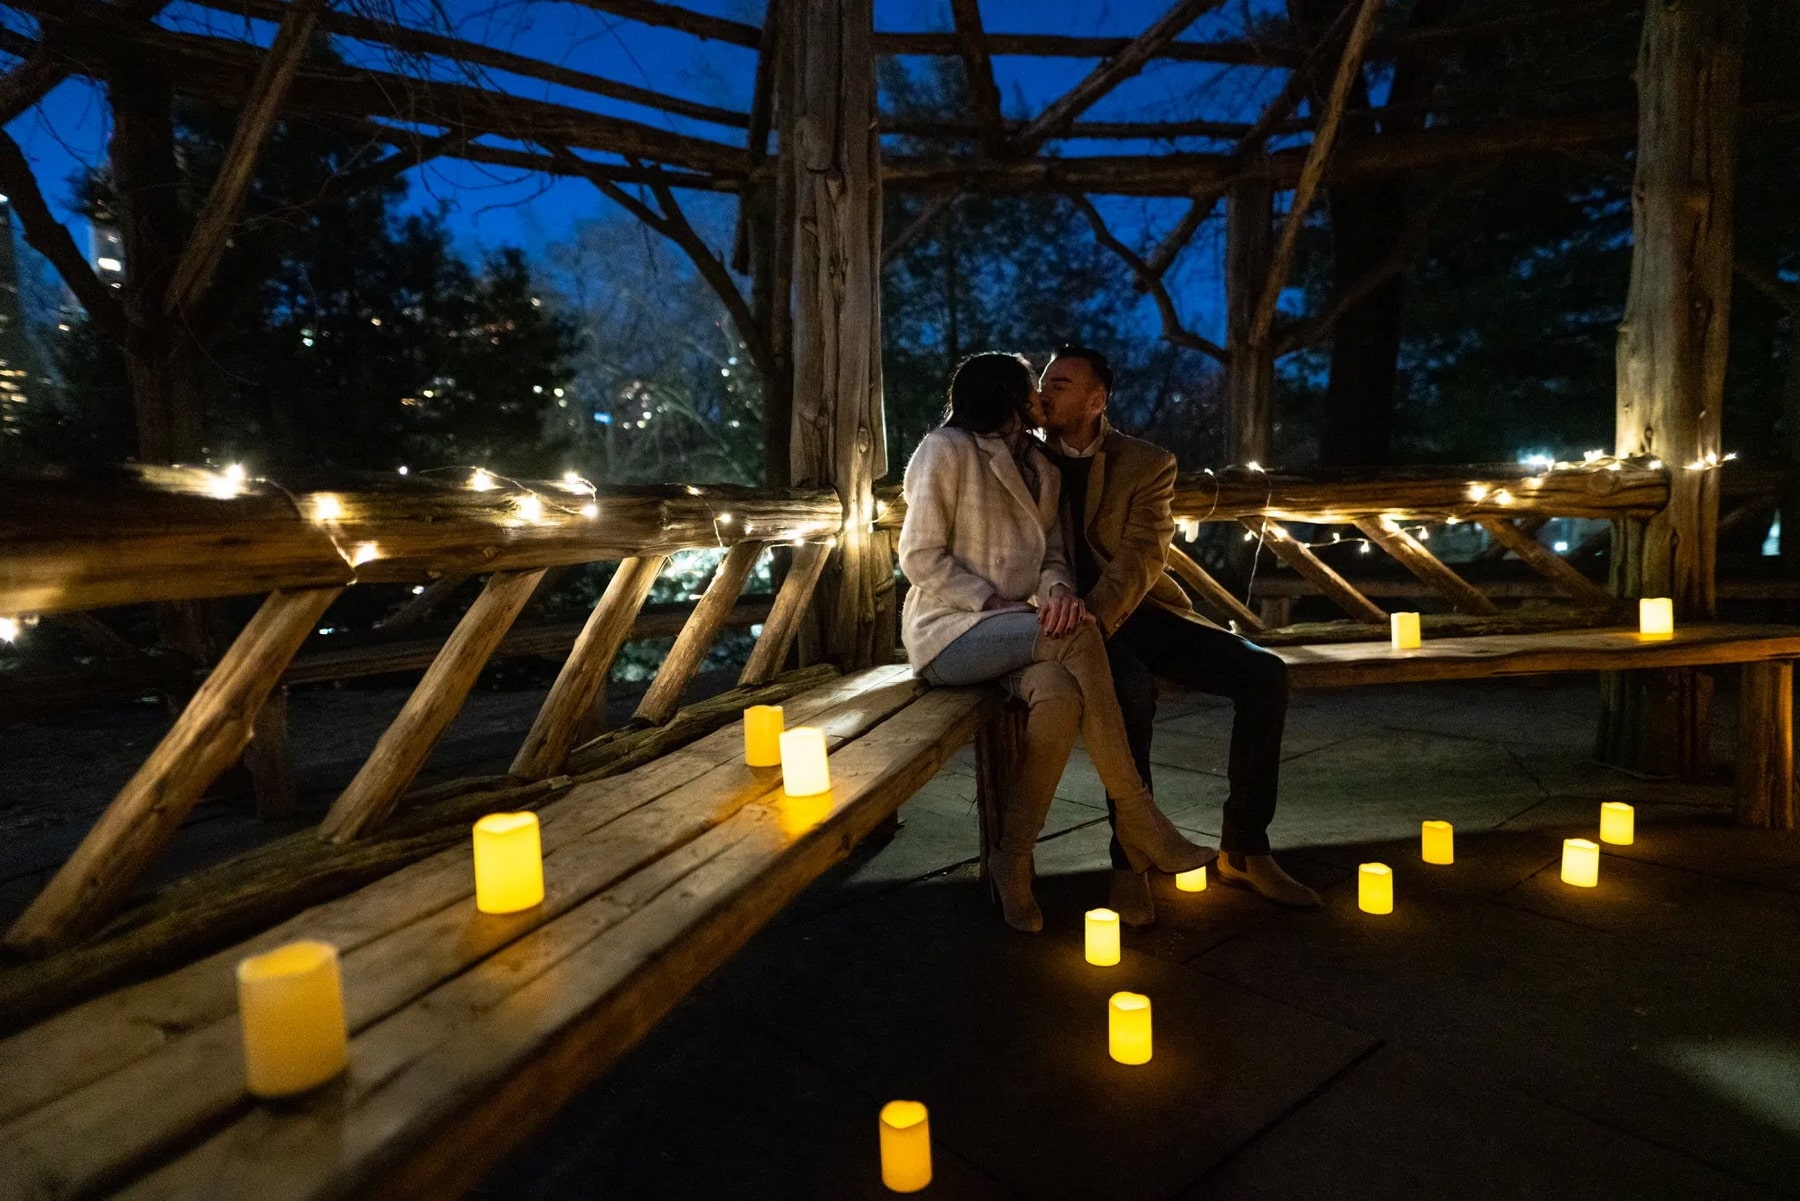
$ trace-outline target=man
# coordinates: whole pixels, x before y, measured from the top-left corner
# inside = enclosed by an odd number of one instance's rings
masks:
[[[1274,814],[1288,694],[1286,666],[1279,657],[1199,618],[1182,588],[1164,572],[1173,530],[1172,503],[1177,468],[1174,456],[1150,443],[1121,434],[1105,418],[1114,374],[1104,354],[1086,347],[1064,346],[1055,353],[1041,380],[1047,446],[1063,475],[1062,497],[1077,590],[1104,633],[1134,759],[1147,784],[1150,780],[1150,744],[1157,700],[1155,676],[1167,677],[1182,688],[1231,698],[1235,709],[1228,765],[1229,793],[1224,808],[1217,876],[1288,907],[1315,908],[1320,898],[1281,869],[1271,855],[1266,829]],[[1148,925],[1155,915],[1147,877],[1132,873],[1115,836],[1112,845],[1112,906],[1127,924]]]

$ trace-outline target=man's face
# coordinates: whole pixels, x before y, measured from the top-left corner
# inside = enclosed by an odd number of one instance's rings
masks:
[[[1054,359],[1044,373],[1040,384],[1044,414],[1044,428],[1049,433],[1057,436],[1084,431],[1096,422],[1106,407],[1107,393],[1090,364],[1084,359],[1071,357]]]

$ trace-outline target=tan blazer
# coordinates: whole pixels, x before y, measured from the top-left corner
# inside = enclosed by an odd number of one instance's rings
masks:
[[[944,648],[993,611],[984,612],[984,604],[993,596],[1024,603],[1062,583],[1073,592],[1074,582],[1064,554],[1059,509],[1061,476],[1036,443],[1031,448],[1039,484],[1035,494],[1028,487],[1003,439],[943,428],[926,435],[905,471],[903,490],[907,507],[899,542],[899,563],[911,586],[901,611],[902,640],[915,673],[927,666]]]
[[[1106,634],[1111,635],[1144,600],[1169,610],[1193,615],[1193,606],[1185,591],[1165,570],[1174,527],[1172,502],[1178,466],[1174,455],[1155,445],[1108,428],[1093,463],[1086,490],[1085,513],[1068,517],[1079,522],[1102,569],[1100,578],[1084,600]]]

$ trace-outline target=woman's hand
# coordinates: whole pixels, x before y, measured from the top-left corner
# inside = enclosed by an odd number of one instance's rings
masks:
[[[1057,591],[1040,605],[1038,612],[1040,628],[1045,637],[1058,638],[1076,632],[1082,624],[1092,619],[1081,599],[1065,591]]]

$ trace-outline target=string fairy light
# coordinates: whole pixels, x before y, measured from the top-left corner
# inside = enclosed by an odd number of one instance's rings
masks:
[[[11,644],[17,642],[22,632],[22,626],[20,620],[12,617],[0,617],[0,642]]]

